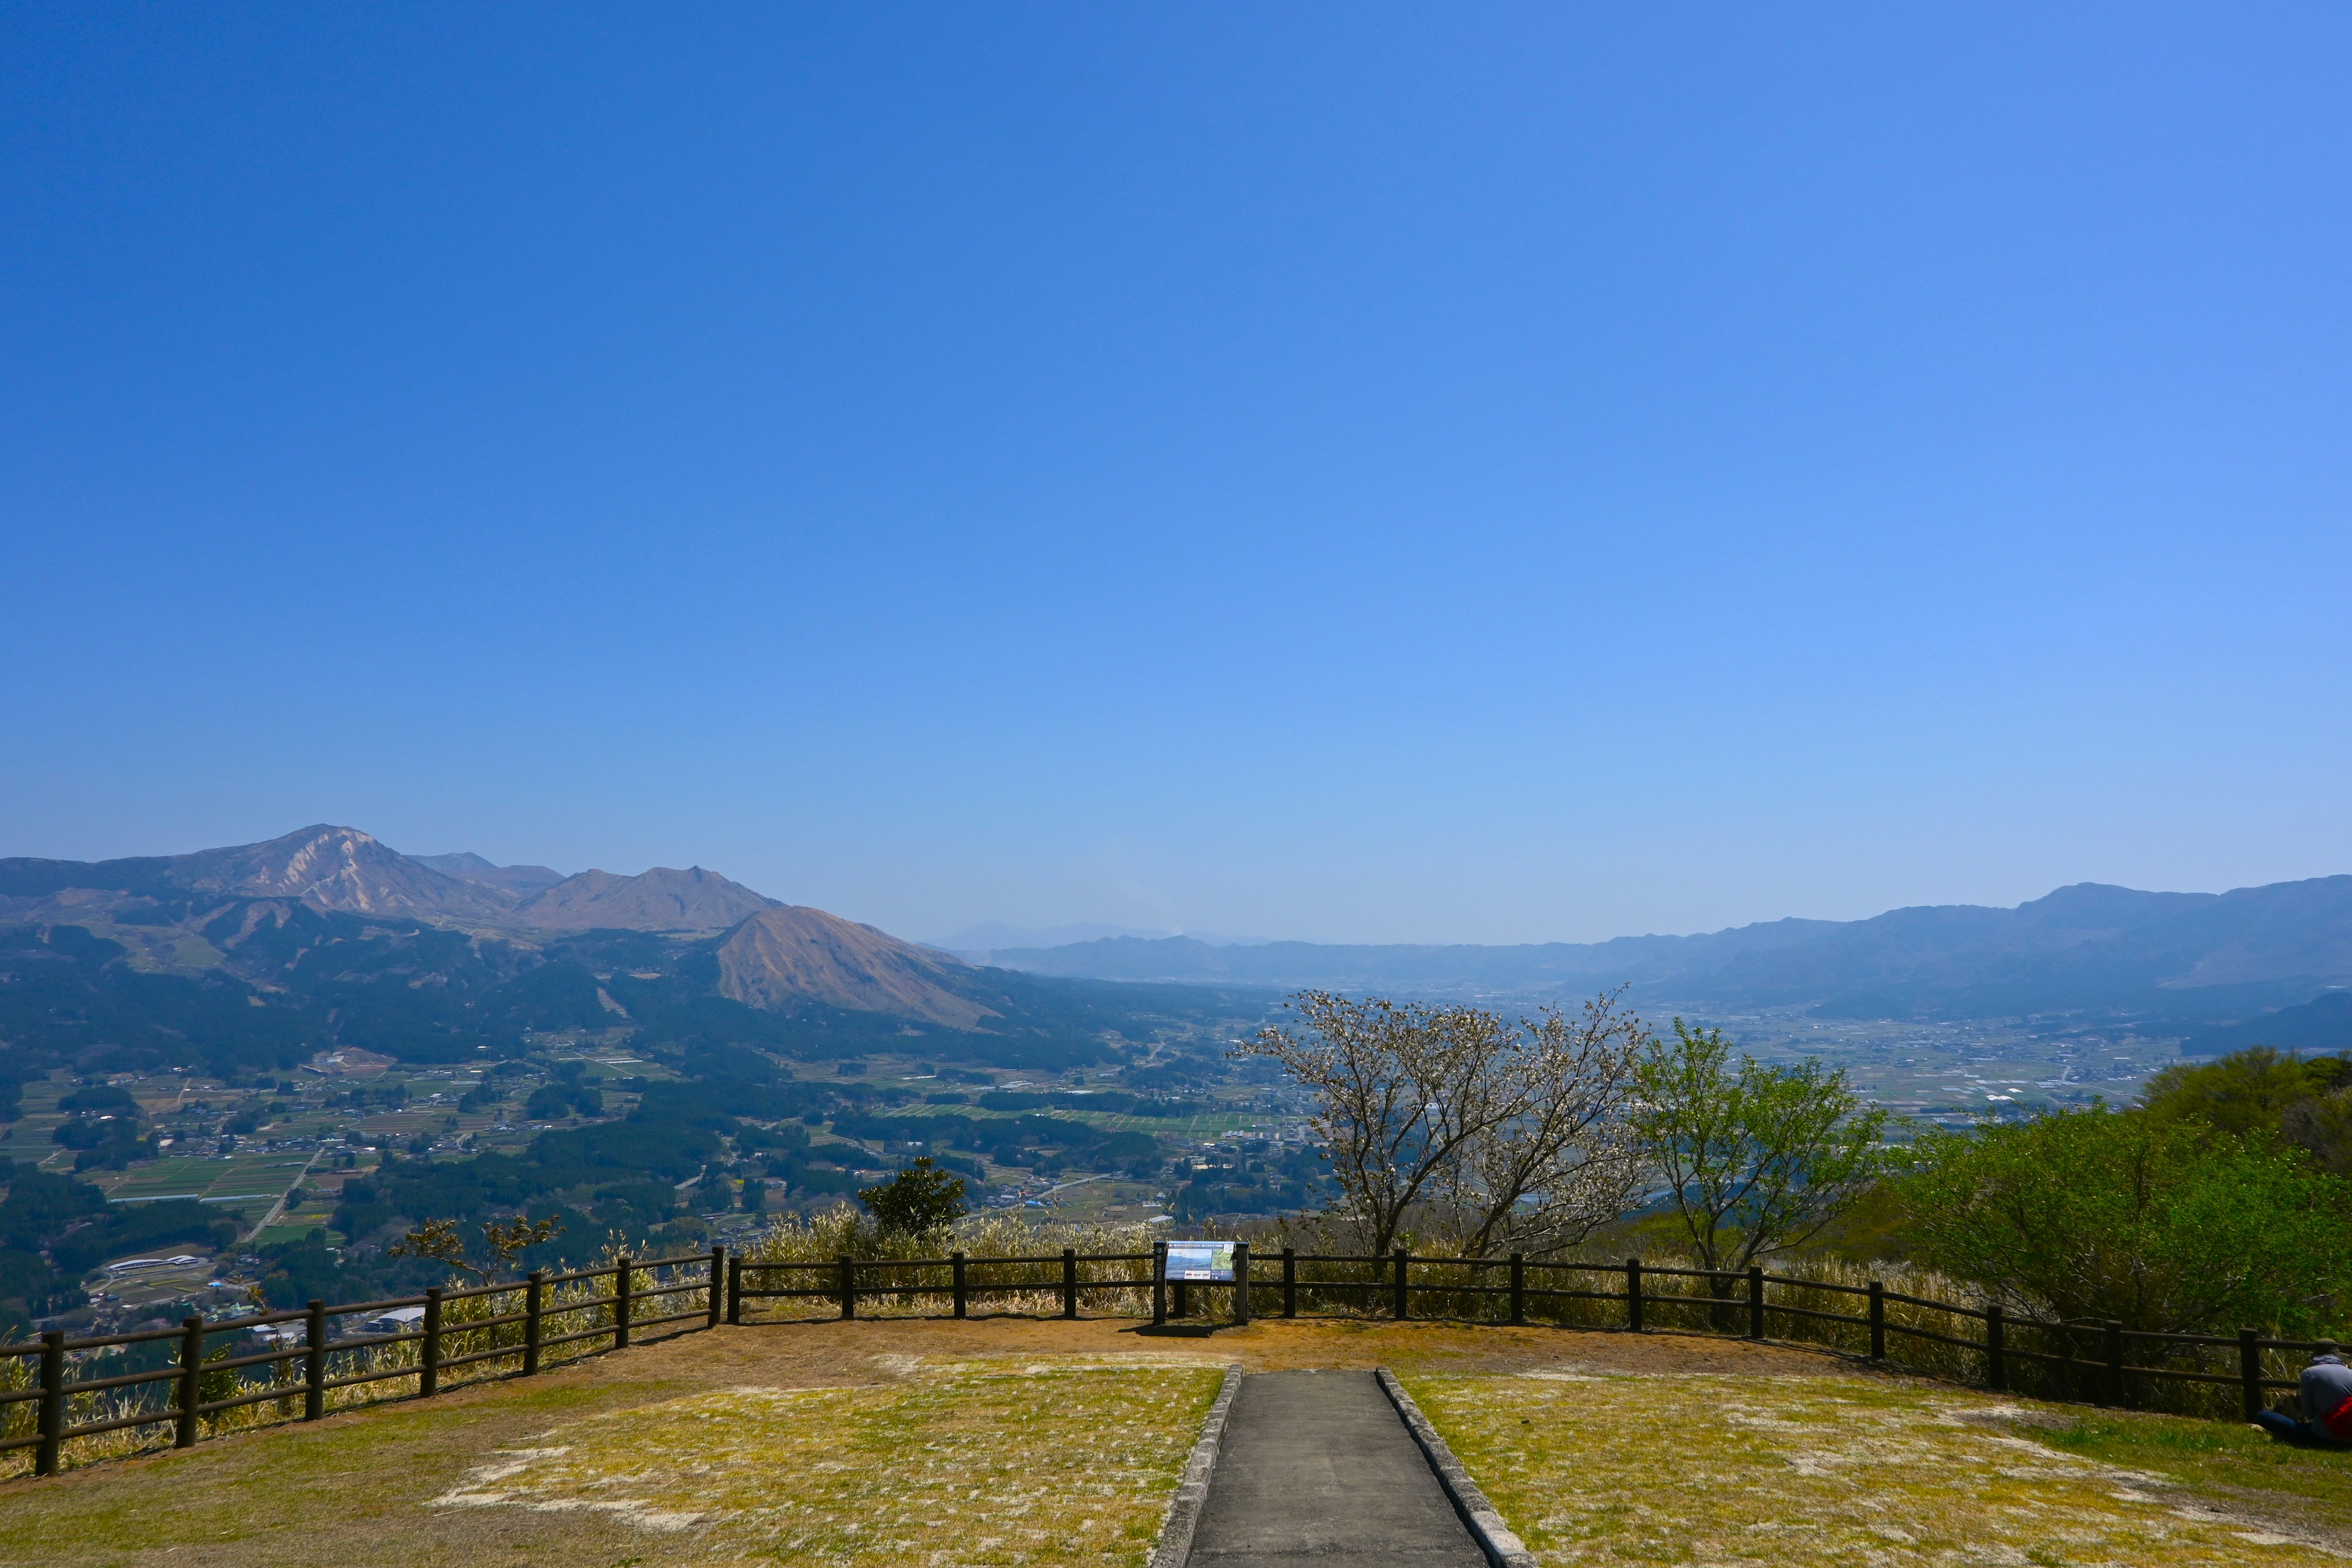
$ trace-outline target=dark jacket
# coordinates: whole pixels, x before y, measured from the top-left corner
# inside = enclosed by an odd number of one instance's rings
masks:
[[[2302,1418],[2314,1434],[2339,1442],[2352,1440],[2352,1370],[2336,1354],[2318,1354],[2300,1374],[2298,1400]]]

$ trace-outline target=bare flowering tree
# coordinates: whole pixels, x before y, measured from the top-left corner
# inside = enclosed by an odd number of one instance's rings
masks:
[[[1473,1256],[1504,1245],[1541,1254],[1570,1247],[1620,1212],[1639,1174],[1639,1160],[1622,1127],[1622,1102],[1635,1049],[1648,1037],[1638,1018],[1620,1008],[1616,993],[1595,997],[1574,1017],[1553,1010],[1513,1023],[1482,1008],[1350,998],[1309,989],[1291,999],[1299,1027],[1267,1027],[1238,1051],[1274,1059],[1319,1099],[1311,1123],[1326,1147],[1346,1215],[1373,1252],[1389,1251],[1412,1218]]]
[[[1587,1000],[1574,1016],[1549,1009],[1507,1031],[1504,1048],[1489,1068],[1507,1113],[1465,1144],[1461,1157],[1440,1171],[1438,1215],[1465,1256],[1483,1256],[1505,1248],[1540,1255],[1579,1245],[1599,1226],[1621,1216],[1643,1174],[1641,1152],[1624,1120],[1625,1101],[1637,1052],[1649,1038],[1641,1019],[1619,1005],[1621,993],[1604,993]]]

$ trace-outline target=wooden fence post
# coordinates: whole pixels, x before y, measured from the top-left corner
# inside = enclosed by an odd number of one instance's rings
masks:
[[[967,1254],[956,1250],[950,1255],[952,1313],[954,1318],[961,1320],[968,1317]]]
[[[708,1273],[708,1311],[706,1327],[714,1329],[721,1324],[725,1305],[724,1284],[729,1269],[726,1247],[722,1244],[713,1246]]]
[[[729,1257],[727,1268],[727,1297],[726,1321],[730,1325],[740,1326],[742,1321],[743,1300],[742,1294],[742,1277],[743,1264],[740,1257]]]
[[[177,1402],[177,1420],[173,1447],[183,1448],[193,1447],[198,1439],[204,1331],[204,1320],[199,1316],[183,1318]]]
[[[441,1287],[427,1287],[425,1293],[419,1396],[429,1397],[437,1394],[438,1375],[440,1368],[443,1307]]]
[[[2125,1351],[2120,1321],[2109,1319],[2103,1322],[2106,1368],[2106,1395],[2110,1406],[2121,1408],[2126,1403],[2125,1365]]]
[[[1764,1270],[1761,1266],[1751,1264],[1748,1272],[1748,1338],[1759,1340],[1765,1337],[1766,1328],[1765,1289]]]
[[[1234,1250],[1234,1320],[1236,1326],[1246,1326],[1250,1320],[1249,1248],[1247,1242],[1237,1242]]]
[[[540,1370],[543,1328],[544,1270],[533,1270],[527,1276],[526,1291],[525,1336],[522,1371],[525,1375],[536,1374]]]
[[[1168,1318],[1166,1281],[1167,1259],[1167,1244],[1163,1241],[1154,1241],[1152,1261],[1153,1318],[1154,1326],[1164,1326]]]
[[[40,1368],[40,1395],[37,1411],[37,1432],[40,1440],[37,1450],[36,1475],[50,1476],[58,1472],[65,1424],[65,1380],[64,1331],[53,1330],[43,1332]]]
[[[2239,1331],[2240,1373],[2242,1417],[2250,1425],[2265,1405],[2263,1385],[2263,1361],[2258,1331],[2252,1329],[2242,1329]]]
[[[1987,1384],[1994,1392],[2006,1392],[2006,1378],[2003,1310],[1997,1303],[1988,1305],[1986,1316]]]
[[[855,1259],[846,1254],[839,1256],[840,1316],[843,1321],[855,1320],[856,1305]]]
[[[1526,1322],[1525,1302],[1525,1258],[1523,1253],[1516,1252],[1510,1255],[1510,1268],[1509,1281],[1510,1322],[1516,1326]]]
[[[1282,1285],[1283,1296],[1282,1317],[1294,1320],[1297,1314],[1297,1254],[1294,1247],[1285,1247],[1282,1252]]]
[[[314,1300],[308,1303],[306,1331],[306,1384],[303,1420],[310,1421],[323,1417],[328,1352],[325,1302]]]
[[[1642,1264],[1637,1256],[1628,1259],[1625,1266],[1629,1331],[1638,1333],[1643,1331],[1644,1322],[1642,1280]]]
[[[1885,1298],[1883,1282],[1874,1279],[1868,1282],[1868,1319],[1870,1333],[1870,1360],[1882,1362],[1885,1357]]]
[[[1074,1247],[1065,1247],[1063,1254],[1063,1315],[1065,1319],[1075,1320],[1077,1316],[1078,1289],[1077,1256]]]
[[[615,1300],[614,1305],[614,1350],[626,1348],[630,1342],[632,1310],[632,1266],[628,1255],[623,1254],[617,1259],[615,1272]]]
[[[1392,1292],[1392,1316],[1397,1321],[1405,1321],[1409,1316],[1408,1282],[1409,1250],[1399,1247],[1392,1254],[1393,1279]]]

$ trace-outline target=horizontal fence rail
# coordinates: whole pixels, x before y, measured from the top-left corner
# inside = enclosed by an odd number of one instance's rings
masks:
[[[2294,1388],[2297,1362],[2334,1342],[2133,1331],[2115,1322],[2007,1317],[1999,1305],[1947,1303],[1884,1288],[1773,1273],[1531,1258],[1256,1252],[1237,1243],[1232,1281],[1170,1279],[1165,1242],[1144,1251],[769,1261],[710,1252],[640,1260],[351,1305],[305,1308],[121,1335],[76,1339],[50,1331],[35,1342],[0,1345],[0,1457],[32,1448],[35,1474],[57,1472],[66,1443],[124,1430],[185,1447],[214,1433],[517,1377],[686,1328],[858,1319],[862,1306],[886,1316],[1001,1314],[1187,1318],[1222,1292],[1234,1322],[1248,1323],[1255,1300],[1284,1319],[1328,1315],[1704,1333],[1816,1343],[1889,1365],[2034,1397],[2252,1419],[2273,1393]],[[273,1342],[254,1349],[236,1342],[258,1330]]]
[[[36,1475],[56,1474],[68,1442],[116,1432],[138,1431],[184,1448],[214,1433],[274,1419],[315,1421],[334,1411],[394,1399],[430,1397],[457,1386],[540,1373],[544,1367],[627,1346],[648,1332],[717,1326],[724,1314],[725,1248],[643,1260],[622,1257],[598,1268],[455,1289],[432,1288],[418,1295],[341,1306],[313,1300],[304,1308],[214,1321],[190,1316],[177,1328],[78,1339],[52,1330],[30,1344],[0,1345],[0,1457],[31,1448]],[[239,1350],[241,1335],[272,1341],[262,1348]]]

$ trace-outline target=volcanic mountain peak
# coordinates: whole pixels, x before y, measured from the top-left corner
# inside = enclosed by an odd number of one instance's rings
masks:
[[[564,874],[547,867],[529,864],[500,866],[476,853],[459,852],[448,854],[409,857],[416,863],[462,880],[501,888],[526,898],[564,880]]]
[[[263,843],[204,851],[168,858],[170,880],[191,890],[242,896],[296,899],[321,909],[350,913],[493,920],[513,910],[515,898],[500,889],[455,879],[391,849],[371,836],[349,827],[318,825]]]
[[[562,879],[524,902],[513,917],[517,923],[534,928],[585,929],[597,927],[684,931],[719,931],[772,907],[774,901],[717,873],[695,866],[683,870],[658,867],[631,878],[593,869]]]
[[[947,1027],[970,1028],[992,1013],[940,984],[966,966],[951,956],[909,944],[873,928],[811,908],[779,905],[747,919],[719,949],[721,994],[751,1005],[775,1011],[808,998],[840,1008],[920,1018]]]

